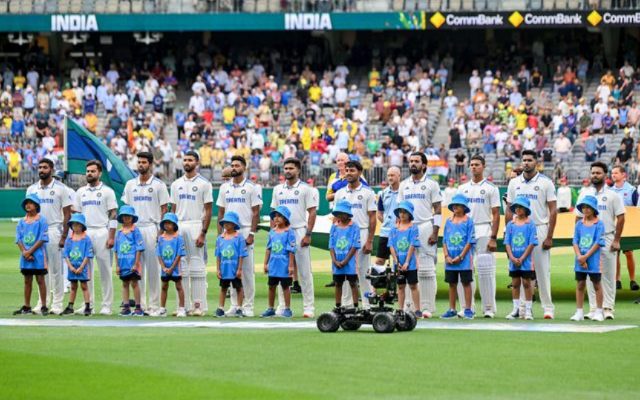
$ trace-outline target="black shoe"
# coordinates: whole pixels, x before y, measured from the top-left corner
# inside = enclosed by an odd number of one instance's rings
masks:
[[[33,314],[31,307],[22,306],[21,308],[13,312],[13,315],[26,315]]]
[[[617,290],[621,290],[622,288],[622,286],[621,281],[616,281],[616,288]]]
[[[630,284],[630,290],[635,291],[636,291],[640,290],[640,287],[636,281],[631,281]]]
[[[84,313],[82,313],[86,316],[90,316],[92,312],[91,308],[85,308]]]
[[[297,294],[301,293],[301,287],[298,283],[298,285],[293,285],[291,288],[291,293],[295,293]]]
[[[324,286],[328,288],[330,287],[334,287],[336,286],[335,281],[334,283],[333,281],[329,283]]]
[[[74,310],[73,307],[69,306],[67,306],[63,311],[61,314],[62,315],[70,315],[74,314]]]
[[[136,305],[136,303],[134,299],[129,299],[129,307],[130,307],[134,308]]]
[[[44,316],[50,315],[49,314],[49,310],[46,306],[42,306],[40,310],[41,311],[41,315]]]

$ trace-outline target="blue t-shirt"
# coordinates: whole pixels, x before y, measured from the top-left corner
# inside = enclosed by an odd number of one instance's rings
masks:
[[[473,247],[476,242],[474,224],[472,219],[468,217],[464,221],[457,223],[453,223],[451,219],[447,219],[444,229],[443,238],[444,244],[446,244],[448,253],[451,258],[454,258],[462,254],[464,248],[467,244],[471,244],[472,248],[466,254],[462,261],[458,264],[451,264],[445,263],[445,270],[472,270],[472,265],[471,260]]]
[[[221,278],[226,280],[235,279],[238,271],[238,262],[240,257],[246,257],[248,256],[245,239],[237,232],[236,236],[230,239],[225,239],[221,234],[217,239],[216,243],[215,256],[220,259],[220,264]]]
[[[398,202],[398,191],[393,191],[389,186],[379,193],[377,210],[383,213],[383,221],[380,230],[380,237],[389,237],[390,230],[395,226],[396,218],[394,211]]]
[[[520,225],[510,222],[507,225],[504,240],[504,245],[507,246],[507,245],[511,246],[512,255],[516,258],[520,258],[525,252],[528,246],[532,244],[536,247],[538,244],[537,233],[535,224],[530,219],[527,223]],[[520,270],[525,271],[533,271],[533,266],[531,261],[532,255],[531,253],[523,262],[520,267],[517,267],[509,260],[509,270],[512,271]]]
[[[352,248],[359,249],[361,248],[360,236],[360,230],[358,226],[353,223],[346,227],[339,227],[336,225],[332,225],[330,230],[329,247],[330,250],[334,250],[336,260],[340,261],[344,260]],[[334,265],[332,265],[333,273],[335,275],[353,275],[357,274],[356,267],[356,260],[357,254],[354,254],[349,261],[348,264],[341,268],[338,268]]]
[[[288,270],[290,253],[295,253],[296,249],[296,240],[295,235],[292,229],[288,229],[282,232],[270,231],[268,236],[267,247],[270,251],[270,256],[268,264],[268,273],[269,277],[286,278],[290,276]]]
[[[404,266],[409,251],[410,245],[417,249],[420,245],[419,232],[417,226],[412,224],[408,229],[400,230],[396,227],[392,228],[389,234],[388,243],[388,247],[393,248],[397,255],[399,264]],[[416,251],[415,249],[409,261],[408,270],[416,270],[417,267],[416,262]]]
[[[161,258],[165,268],[171,268],[177,256],[183,257],[186,256],[186,252],[184,240],[179,234],[174,237],[170,237],[163,235],[160,236],[156,247],[156,255]],[[177,265],[173,270],[170,276],[177,277],[181,276],[179,265]],[[161,271],[161,276],[166,278],[167,274],[163,271]]]
[[[73,240],[72,236],[66,239],[63,251],[63,256],[65,260],[69,260],[73,268],[78,268],[83,262],[85,258],[92,259],[94,256],[92,243],[89,237],[86,235],[79,240]],[[68,269],[68,280],[91,280],[90,271],[90,265],[88,262],[83,269],[82,272],[77,274]]]
[[[573,243],[574,245],[578,245],[581,255],[585,254],[596,244],[600,245],[600,248],[587,259],[587,264],[588,268],[584,269],[577,261],[577,256],[576,258],[574,270],[577,272],[596,273],[601,273],[600,262],[601,248],[605,246],[604,229],[604,223],[599,220],[594,224],[588,226],[583,223],[583,220],[579,220],[576,224],[574,232]]]
[[[28,223],[23,219],[19,221],[16,230],[16,244],[21,242],[26,250],[30,249],[39,241],[48,242],[48,225],[44,216],[40,215],[38,219]],[[33,260],[28,261],[21,254],[20,261],[20,269],[25,270],[34,269],[41,270],[45,270],[45,255],[44,244],[33,252]]]
[[[120,270],[120,277],[125,277],[130,275],[133,273],[133,269],[135,265],[136,253],[145,250],[144,244],[144,240],[138,228],[134,227],[132,231],[125,233],[121,230],[118,231],[116,235],[114,247]]]

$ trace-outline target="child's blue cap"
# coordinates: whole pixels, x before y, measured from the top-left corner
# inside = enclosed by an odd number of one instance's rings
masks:
[[[85,216],[82,214],[78,213],[74,213],[71,217],[68,222],[68,227],[71,228],[73,223],[77,223],[82,225],[83,231],[86,231],[87,227],[86,228],[86,223]]]
[[[596,216],[599,214],[598,208],[597,199],[596,197],[591,195],[587,195],[579,201],[576,207],[580,212],[584,212],[582,211],[585,205],[593,209]]]
[[[33,194],[27,194],[25,198],[22,202],[22,207],[25,212],[26,212],[26,208],[25,207],[27,202],[30,202],[36,205],[36,209],[39,214],[40,210],[40,205],[41,203],[39,197],[35,193]]]
[[[118,217],[117,218],[118,222],[123,223],[122,217],[126,215],[133,217],[133,223],[135,223],[138,221],[138,217],[136,214],[134,207],[133,207],[129,205],[123,205],[120,209],[118,213]]]
[[[401,201],[398,205],[394,210],[394,213],[397,218],[399,218],[399,214],[401,210],[407,212],[410,216],[410,220],[414,220],[413,212],[414,214],[414,207],[412,203],[408,201],[404,200],[406,201]]]
[[[469,203],[468,198],[464,195],[459,193],[454,195],[449,205],[448,204],[448,209],[453,212],[453,206],[456,205],[462,206],[464,208],[465,214],[470,212],[470,209],[468,205]]]
[[[290,224],[290,220],[291,214],[290,210],[285,206],[282,205],[275,208],[270,214],[270,218],[273,220],[277,214],[282,215],[280,216],[284,217],[288,224]]]
[[[178,218],[176,214],[168,212],[164,216],[160,223],[160,226],[161,230],[165,230],[165,224],[168,222],[173,223],[175,227],[174,231],[178,231]]]
[[[336,214],[345,214],[349,216],[349,217],[353,217],[351,204],[346,200],[341,200],[336,203],[332,212],[333,215],[336,216]]]
[[[231,223],[235,225],[235,229],[238,230],[240,229],[239,215],[235,212],[231,211],[227,211],[219,222],[219,223],[222,227],[225,223]]]
[[[510,210],[514,213],[517,206],[519,206],[525,209],[527,217],[531,214],[531,210],[530,201],[527,197],[520,195],[519,196],[518,195],[510,206]]]

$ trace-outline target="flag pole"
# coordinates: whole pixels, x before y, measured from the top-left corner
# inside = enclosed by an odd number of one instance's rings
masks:
[[[64,117],[63,124],[63,135],[64,157],[64,163],[63,161],[64,168],[64,172],[68,173],[68,154],[67,133],[67,116],[65,113]]]

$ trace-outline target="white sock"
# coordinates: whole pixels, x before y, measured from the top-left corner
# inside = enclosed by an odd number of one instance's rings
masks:
[[[526,311],[531,311],[532,309],[532,301],[525,301],[525,307]]]
[[[603,308],[597,308],[596,311],[597,313],[601,313],[602,315],[603,311]]]
[[[584,312],[582,308],[577,308],[576,310],[576,314],[580,315],[581,316],[585,315],[584,314]]]
[[[515,311],[519,310],[520,304],[520,300],[518,299],[514,299],[512,300],[513,304],[513,310]]]

